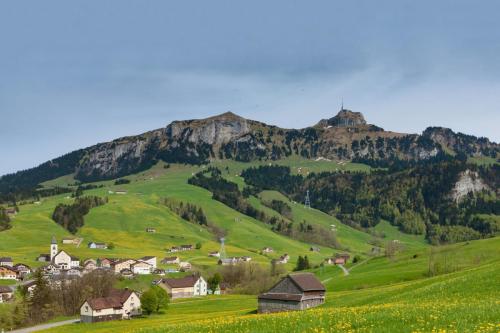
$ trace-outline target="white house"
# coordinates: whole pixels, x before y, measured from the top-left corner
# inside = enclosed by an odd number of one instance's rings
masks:
[[[194,296],[203,296],[207,295],[207,283],[202,276],[201,277],[200,275],[198,279],[194,285]]]
[[[64,250],[60,250],[52,259],[52,262],[56,265],[65,270],[72,268],[76,268],[80,266],[80,262],[78,258],[71,256],[66,252]]]
[[[180,258],[177,256],[173,256],[175,257],[166,257],[160,262],[163,264],[179,264],[180,262]]]
[[[124,319],[139,315],[141,314],[141,304],[139,296],[134,292],[126,289],[124,290],[113,290],[108,297],[95,298],[86,300],[81,306],[80,311],[81,322],[86,323],[100,322],[104,321]]]
[[[13,266],[13,262],[12,258],[8,257],[1,257],[0,260],[0,266],[7,266],[11,267]]]
[[[201,276],[193,275],[191,276],[186,276],[182,278],[176,278],[178,279],[170,278],[162,279],[159,286],[166,290],[170,297],[173,299],[207,295],[207,283]]]
[[[144,275],[149,274],[151,274],[152,270],[152,265],[149,264],[149,263],[142,261],[138,261],[131,265],[130,264],[130,268],[134,274]]]
[[[157,268],[157,258],[154,256],[146,256],[139,259],[139,260],[147,263],[151,265],[153,270]]]
[[[93,249],[107,249],[107,245],[105,243],[93,242],[89,242],[88,244],[88,248]]]

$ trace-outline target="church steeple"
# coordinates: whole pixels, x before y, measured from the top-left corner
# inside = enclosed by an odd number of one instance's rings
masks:
[[[52,238],[50,248],[50,260],[52,261],[55,256],[56,256],[58,252],[58,248],[57,241],[55,237],[56,236],[52,236]]]

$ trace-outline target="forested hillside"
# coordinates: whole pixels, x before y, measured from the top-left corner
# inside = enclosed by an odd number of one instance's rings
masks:
[[[374,226],[384,219],[399,227],[402,231],[412,234],[425,234],[432,243],[441,243],[454,242],[493,236],[500,231],[500,202],[498,195],[500,176],[500,169],[499,165],[485,166],[476,166],[454,159],[421,163],[413,167],[402,171],[393,172],[380,170],[370,173],[312,173],[305,177],[291,174],[289,167],[279,166],[262,166],[245,170],[242,174],[246,183],[258,190],[278,190],[297,201],[303,201],[305,192],[310,190],[312,206],[337,217],[345,224],[366,228]],[[480,184],[463,193],[462,187],[476,184]]]

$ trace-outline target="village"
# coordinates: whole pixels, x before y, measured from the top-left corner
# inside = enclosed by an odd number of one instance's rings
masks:
[[[49,254],[40,254],[36,260],[42,264],[38,269],[49,284],[63,284],[92,272],[107,272],[124,279],[130,279],[136,276],[153,275],[159,277],[151,283],[165,290],[171,300],[184,298],[226,294],[231,292],[228,284],[220,280],[210,289],[207,278],[194,269],[188,261],[183,261],[179,255],[163,257],[159,262],[171,268],[164,269],[157,266],[157,256],[144,256],[136,259],[99,257],[82,260],[60,249],[56,238],[53,236],[48,246]],[[325,288],[313,273],[293,273],[285,276],[273,287],[258,296],[258,313],[264,313],[305,309],[323,304],[325,300]],[[142,314],[141,299],[141,291],[126,289],[114,289],[105,297],[86,299],[80,308],[80,322],[89,323],[132,318]],[[32,296],[36,288],[36,282],[30,278],[35,271],[24,263],[14,263],[10,257],[0,257],[0,280],[16,280],[25,290],[28,296]],[[215,259],[214,265],[229,266],[248,263],[253,259],[249,256],[235,257],[227,257],[223,245],[220,251],[209,252],[207,256]],[[15,286],[0,286],[0,303],[13,301],[15,297]],[[349,258],[348,254],[339,253],[324,260],[325,265],[345,265]],[[169,247],[167,254],[191,251],[196,247],[189,244]],[[271,260],[272,265],[288,264],[290,257],[287,253]],[[86,245],[90,249],[106,249],[107,243],[90,242]],[[82,239],[72,238],[63,238],[61,244],[79,244]],[[261,255],[274,253],[273,247],[265,247],[260,250]],[[174,273],[181,273],[183,276],[166,277]],[[311,247],[310,251],[316,251],[316,247]]]

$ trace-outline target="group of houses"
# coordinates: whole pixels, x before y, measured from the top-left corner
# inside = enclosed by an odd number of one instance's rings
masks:
[[[31,269],[28,265],[21,263],[14,264],[12,258],[8,257],[0,257],[0,280],[22,280],[31,273]]]
[[[48,263],[42,267],[42,271],[49,276],[64,276],[68,277],[79,276],[93,271],[97,269],[110,270],[117,274],[120,274],[126,277],[131,277],[135,275],[140,275],[156,273],[161,274],[162,270],[158,270],[156,257],[152,256],[147,256],[137,259],[106,258],[88,259],[81,264],[80,259],[69,254],[66,251],[58,249],[57,240],[53,236],[50,246],[50,254],[42,254],[38,256],[37,261]],[[101,243],[90,242],[88,248],[103,248]]]

